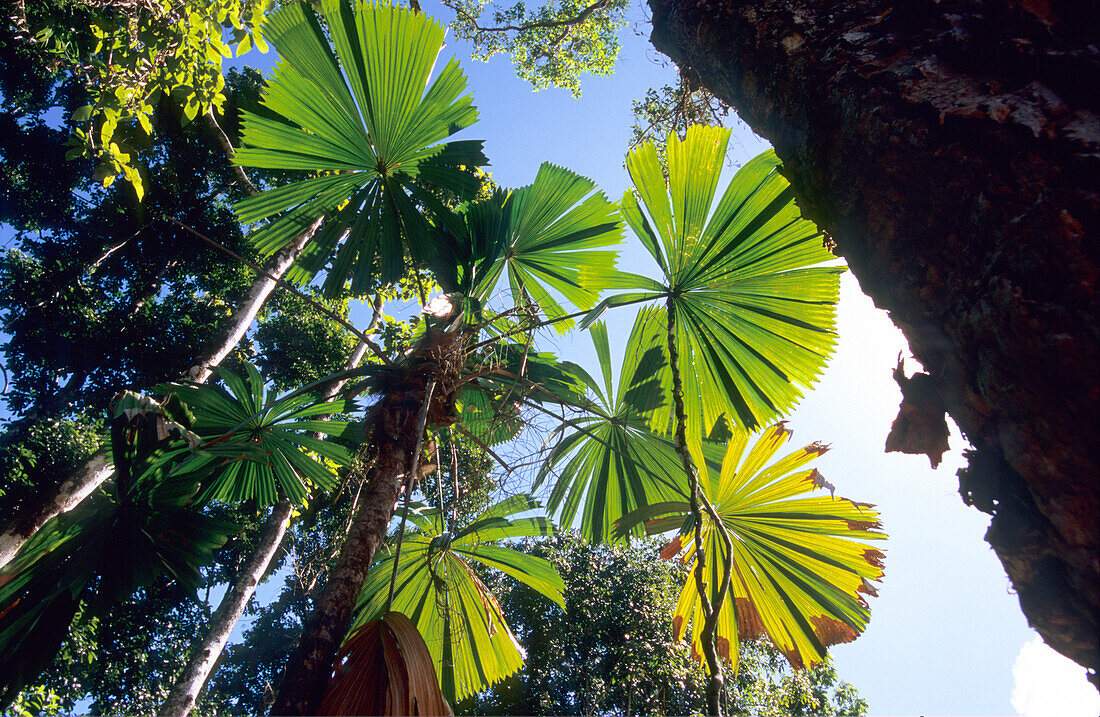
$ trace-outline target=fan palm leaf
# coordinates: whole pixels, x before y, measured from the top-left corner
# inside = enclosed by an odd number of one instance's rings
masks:
[[[600,192],[594,192],[595,183],[566,169],[544,162],[532,184],[510,191],[498,189],[488,198],[463,208],[455,222],[440,223],[435,234],[440,253],[435,267],[445,290],[464,294],[477,312],[496,290],[506,275],[513,301],[518,305],[534,303],[562,333],[573,324],[556,296],[560,296],[582,310],[592,308],[603,290],[611,288],[617,252],[603,249],[619,243],[623,231],[615,205]]]
[[[442,190],[461,199],[473,196],[480,182],[468,169],[486,164],[480,141],[447,141],[452,135],[476,122],[477,116],[456,60],[452,60],[432,79],[434,66],[443,44],[444,28],[423,14],[387,4],[322,0],[319,4],[322,23],[303,3],[288,3],[270,16],[264,32],[278,50],[281,59],[262,97],[267,114],[244,113],[242,144],[235,157],[242,166],[319,172],[323,175],[260,193],[234,205],[241,221],[252,222],[280,215],[252,236],[255,246],[266,256],[277,252],[322,214],[329,220],[313,238],[288,276],[294,280],[308,280],[332,260],[323,288],[327,296],[336,296],[349,279],[356,295],[371,289],[373,282],[391,283],[404,274],[406,252],[418,261],[427,261],[433,252],[422,207],[443,216],[448,212],[433,190]]]
[[[197,417],[193,429],[205,440],[177,470],[181,473],[200,471],[212,473],[198,501],[218,500],[232,502],[255,500],[261,505],[270,505],[279,500],[279,493],[294,502],[303,502],[312,487],[327,491],[335,486],[337,477],[333,466],[347,464],[351,459],[350,451],[344,446],[319,438],[316,434],[347,438],[354,430],[354,424],[337,420],[319,420],[323,416],[348,412],[350,404],[346,400],[319,401],[310,393],[297,391],[280,397],[265,388],[263,379],[253,365],[245,363],[244,376],[223,367],[214,370],[225,387],[213,385],[175,384],[168,389],[183,400]]]
[[[881,580],[883,552],[857,540],[884,539],[874,507],[843,498],[805,495],[819,487],[832,488],[809,463],[828,449],[820,444],[809,445],[767,465],[789,440],[790,432],[779,423],[764,431],[750,450],[745,434],[736,434],[729,443],[720,469],[700,477],[700,488],[714,506],[732,538],[733,556],[725,551],[716,528],[706,516],[701,530],[708,590],[713,601],[727,570],[732,570],[729,597],[721,606],[717,626],[717,651],[736,667],[738,640],[767,636],[797,669],[823,661],[827,646],[853,640],[866,628],[871,612],[862,594],[877,594],[870,581]],[[651,535],[679,528],[679,533],[661,554],[668,559],[684,550],[683,561],[695,562],[694,526],[688,501],[674,501],[646,506],[623,518],[618,529],[621,534],[643,523]],[[679,640],[691,624],[694,652],[701,655],[702,607],[695,581],[687,579],[680,595],[673,617],[674,634]]]
[[[552,535],[554,526],[544,517],[512,517],[540,507],[530,496],[519,495],[507,499],[481,513],[470,525],[452,534],[444,530],[442,511],[438,509],[410,510],[407,515],[417,530],[403,535],[391,609],[408,616],[423,636],[436,665],[445,698],[453,702],[480,691],[521,669],[524,652],[506,623],[499,604],[471,567],[472,562],[503,572],[562,606],[564,585],[556,570],[546,561],[494,542],[520,537]],[[385,614],[395,557],[392,552],[379,559],[371,569],[361,592],[359,611],[353,629]]]
[[[656,309],[648,308],[639,313],[626,348],[617,387],[613,383],[607,328],[601,323],[592,324],[590,332],[600,365],[602,383],[578,366],[567,364],[592,396],[582,412],[567,419],[555,433],[560,439],[548,454],[533,484],[536,490],[556,474],[546,506],[562,525],[574,525],[579,512],[581,534],[588,540],[599,542],[614,540],[613,527],[620,518],[645,505],[686,498],[690,491],[673,441],[664,434],[651,431],[652,414],[662,408],[669,390],[664,384],[667,359],[659,338],[651,333]],[[629,535],[640,536],[643,530],[636,525]]]
[[[814,224],[802,218],[789,185],[779,171],[780,162],[772,150],[759,155],[739,170],[715,205],[715,197],[729,136],[727,128],[690,127],[683,141],[669,137],[667,184],[652,142],[629,153],[626,165],[635,187],[624,195],[620,212],[662,270],[663,282],[636,276],[621,285],[641,291],[611,298],[594,310],[593,315],[612,305],[647,299],[661,299],[676,315],[675,334],[684,386],[688,439],[696,452],[704,435],[723,417],[733,426],[752,431],[781,415],[801,397],[800,388],[814,383],[835,345],[835,305],[838,299],[840,266],[820,266],[836,259],[823,245],[823,236]],[[668,404],[652,415],[652,426],[663,431],[670,423],[673,408]],[[652,314],[654,334],[667,333],[668,314]]]

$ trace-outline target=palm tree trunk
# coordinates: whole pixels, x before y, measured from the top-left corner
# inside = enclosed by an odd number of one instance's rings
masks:
[[[191,711],[202,689],[230,636],[235,625],[243,613],[255,590],[264,576],[284,537],[292,515],[293,507],[290,501],[283,500],[275,505],[268,519],[261,530],[257,547],[249,557],[240,575],[227,591],[221,603],[211,618],[204,641],[192,652],[190,659],[157,714],[184,717]]]
[[[691,484],[690,504],[694,522],[694,534],[696,565],[693,573],[704,616],[704,623],[700,635],[701,646],[709,675],[706,691],[708,714],[718,716],[722,714],[720,700],[724,685],[723,669],[716,648],[716,630],[719,616],[729,585],[732,566],[728,564],[732,556],[732,543],[725,526],[715,510],[700,489],[697,471],[688,449],[686,435],[686,417],[683,399],[682,378],[679,369],[676,336],[676,313],[672,296],[666,301],[668,318],[667,344],[672,377],[673,398],[676,423],[676,445],[682,464]],[[702,541],[702,517],[701,503],[705,504],[709,517],[721,536],[726,551],[725,558],[727,562],[723,575],[723,580],[713,605],[704,583],[705,557]]]
[[[380,408],[375,421],[374,442],[377,460],[337,563],[295,649],[289,658],[279,690],[271,711],[272,715],[317,715],[334,667],[336,654],[350,626],[353,609],[374,557],[385,535],[403,486],[411,490],[411,476],[415,473],[434,381],[425,386],[417,415],[410,412],[405,401],[407,393],[391,398]]]
[[[100,449],[86,462],[38,500],[30,502],[5,525],[0,535],[0,569],[12,560],[22,545],[49,520],[58,514],[69,511],[102,484],[112,474],[112,468],[106,457],[106,450]],[[265,264],[264,269],[269,276],[262,275],[257,278],[234,312],[225,330],[209,344],[205,354],[191,371],[191,379],[202,384],[208,379],[213,370],[233,349],[245,334],[260,309],[277,284],[273,278],[279,278],[287,271],[321,224],[323,218],[315,221],[296,240],[274,256]]]

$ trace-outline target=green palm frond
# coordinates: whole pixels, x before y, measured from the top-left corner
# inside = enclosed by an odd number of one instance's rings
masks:
[[[613,287],[617,252],[603,249],[619,243],[623,232],[615,206],[600,192],[594,192],[595,183],[566,169],[544,162],[532,184],[512,191],[496,190],[490,198],[466,207],[455,223],[439,225],[435,237],[440,250],[436,268],[444,289],[464,294],[477,311],[496,290],[505,274],[515,304],[535,303],[562,333],[572,325],[555,293],[582,310],[592,308],[603,290]]]
[[[224,368],[214,369],[226,388],[215,385],[174,384],[168,390],[181,398],[196,417],[193,428],[204,440],[199,447],[189,452],[196,454],[176,469],[183,473],[198,471],[211,474],[198,501],[217,500],[235,502],[253,499],[264,505],[274,504],[282,496],[294,502],[302,502],[313,488],[328,490],[335,486],[337,477],[333,466],[347,464],[352,455],[345,446],[319,438],[315,433],[344,438],[353,433],[355,424],[337,420],[319,420],[325,416],[349,412],[350,404],[346,400],[319,401],[314,394],[297,391],[280,397],[265,388],[263,379],[253,365],[245,363],[243,376]]]
[[[472,561],[500,571],[530,587],[562,606],[564,585],[553,566],[546,561],[494,542],[520,537],[552,535],[554,526],[544,517],[513,517],[540,507],[530,496],[514,496],[486,510],[464,529],[454,534],[445,531],[440,509],[410,509],[408,516],[418,532],[407,532],[403,538],[391,610],[406,614],[424,637],[436,666],[444,696],[452,702],[480,691],[521,669],[524,652],[506,623],[499,604],[471,567]],[[382,556],[371,569],[361,593],[358,614],[352,630],[384,615],[394,563],[393,553]]]
[[[835,310],[842,267],[820,265],[835,261],[814,224],[802,218],[773,150],[752,159],[737,173],[715,206],[715,198],[730,130],[699,126],[690,128],[684,140],[669,137],[667,185],[653,144],[645,144],[627,155],[627,166],[636,191],[624,194],[621,210],[624,218],[663,271],[663,285],[640,276],[622,284],[642,291],[608,300],[608,305],[649,298],[663,300],[676,315],[676,338],[683,384],[689,442],[696,446],[721,417],[749,432],[784,414],[801,396],[800,388],[814,383],[835,346]],[[673,409],[668,405],[653,414],[653,427],[663,429],[669,425]],[[666,335],[668,314],[654,314],[654,335]]]
[[[646,330],[653,323],[654,309],[640,311],[627,345],[617,387],[613,385],[609,343],[606,329],[602,323],[593,324],[590,331],[601,368],[601,380],[597,380],[578,366],[573,369],[595,399],[587,402],[587,409],[564,422],[557,432],[561,438],[547,456],[534,483],[535,490],[556,473],[556,477],[548,502],[548,509],[564,526],[572,526],[580,513],[580,532],[586,539],[599,542],[613,540],[613,526],[619,518],[643,506],[664,501],[685,499],[690,490],[671,437],[650,430],[653,413],[662,409],[665,396],[669,393],[663,368],[668,364],[662,343]],[[630,532],[637,537],[643,533],[639,525]]]
[[[253,241],[263,255],[273,255],[322,215],[328,217],[288,277],[306,281],[332,261],[324,286],[326,296],[336,296],[350,278],[353,294],[365,293],[376,278],[387,284],[403,276],[406,250],[416,261],[426,261],[434,254],[422,208],[441,216],[449,212],[432,190],[442,190],[461,199],[473,197],[480,183],[469,169],[487,164],[479,141],[446,141],[478,119],[456,59],[451,61],[432,79],[435,63],[443,45],[445,29],[425,15],[388,4],[323,0],[319,4],[322,22],[302,3],[289,3],[271,15],[264,29],[281,58],[261,100],[275,118],[244,112],[242,144],[235,157],[242,166],[319,172],[324,175],[273,189],[241,201],[234,207],[242,221],[253,222],[280,215],[254,235]]]
[[[808,463],[827,450],[821,444],[811,444],[769,464],[791,436],[782,423],[763,431],[750,451],[746,434],[735,434],[726,449],[721,469],[700,477],[700,486],[728,529],[733,542],[732,560],[727,557],[717,530],[705,516],[702,532],[706,569],[704,581],[714,601],[728,564],[732,567],[730,592],[720,611],[716,634],[718,651],[736,666],[739,640],[767,636],[797,669],[823,661],[827,646],[853,640],[866,628],[871,612],[862,594],[877,594],[870,581],[881,580],[883,552],[857,540],[886,539],[873,506],[838,497],[805,495],[820,487],[832,488]],[[696,562],[690,504],[683,500],[647,506],[623,518],[618,527],[620,535],[644,524],[651,535],[679,528],[679,533],[661,555],[667,559],[685,550],[684,561]],[[687,577],[672,619],[677,640],[691,624],[694,653],[701,655],[702,608],[694,579]]]

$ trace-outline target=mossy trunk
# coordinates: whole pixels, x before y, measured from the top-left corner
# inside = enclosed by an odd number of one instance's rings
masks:
[[[995,516],[986,537],[1004,564],[1028,619],[1050,646],[1095,671],[1100,665],[1100,531],[1100,420],[1100,241],[1100,62],[1095,43],[1100,34],[1100,15],[1090,3],[1061,0],[984,3],[973,0],[898,3],[881,0],[756,0],[716,3],[705,0],[651,0],[654,45],[733,108],[753,129],[773,143],[804,213],[826,230],[875,304],[889,312],[929,374],[938,400],[976,448],[959,482],[963,500]]]

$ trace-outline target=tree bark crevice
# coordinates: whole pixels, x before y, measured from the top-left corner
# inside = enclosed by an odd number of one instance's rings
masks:
[[[1052,647],[1095,671],[1100,665],[1100,569],[1095,560],[1100,551],[1100,463],[1096,418],[1100,411],[1100,247],[1095,238],[1100,229],[1100,56],[1095,47],[1100,21],[1086,4],[1061,1],[988,3],[966,0],[900,4],[879,0],[757,0],[716,4],[703,0],[651,0],[654,43],[773,143],[803,212],[831,236],[864,290],[901,328],[949,412],[974,447],[969,472],[961,477],[963,498],[995,515],[987,538],[1006,568],[1028,620]]]

